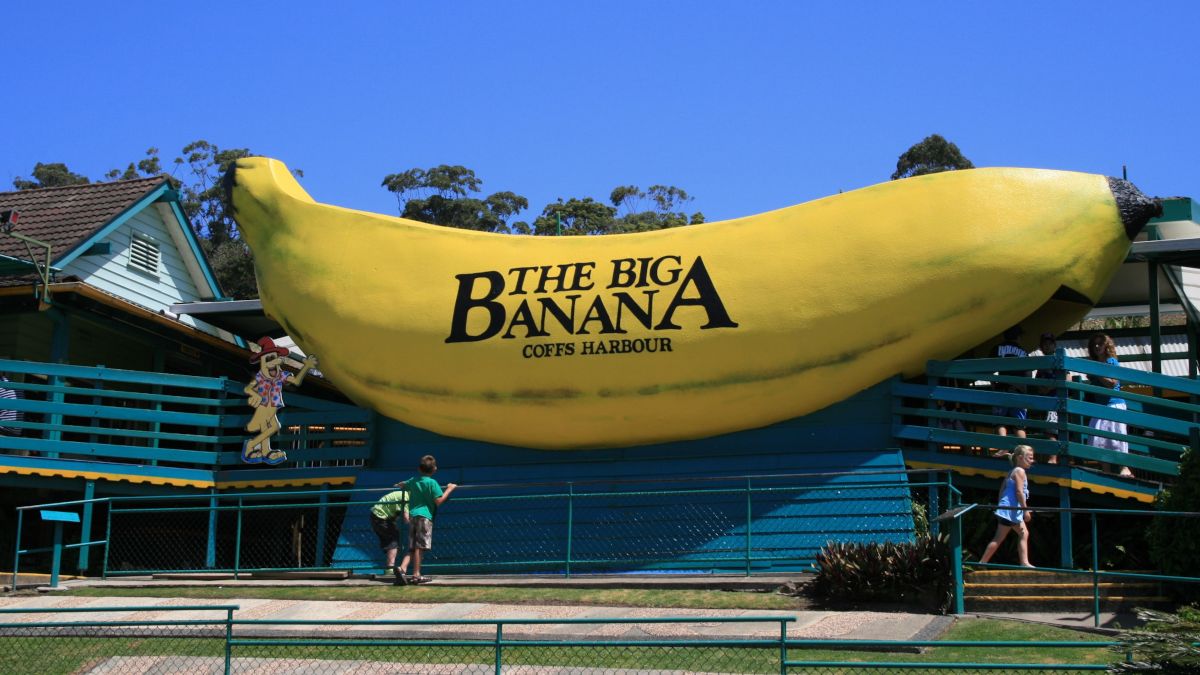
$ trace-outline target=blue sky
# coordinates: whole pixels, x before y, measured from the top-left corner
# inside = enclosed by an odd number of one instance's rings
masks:
[[[318,201],[395,214],[396,200],[378,185],[386,173],[444,163],[470,166],[483,180],[483,191],[513,190],[531,200],[527,220],[555,197],[606,197],[615,185],[674,184],[696,197],[690,207],[715,220],[747,215],[885,181],[902,151],[932,132],[947,136],[978,166],[1030,166],[1119,175],[1127,164],[1130,178],[1149,194],[1200,196],[1200,134],[1196,129],[1199,2],[1053,2],[586,2],[225,2],[17,3],[5,9],[1,190],[40,162],[60,162],[95,179],[158,146],[168,161],[189,141],[202,137],[222,147],[246,147],[304,170],[303,184]]]

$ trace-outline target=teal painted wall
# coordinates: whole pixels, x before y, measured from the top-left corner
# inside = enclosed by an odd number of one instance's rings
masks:
[[[890,384],[883,383],[820,412],[759,429],[693,441],[621,449],[559,452],[508,447],[445,437],[382,418],[376,425],[377,455],[370,468],[361,472],[357,487],[385,487],[413,476],[421,455],[432,454],[438,458],[438,482],[472,486],[457,493],[439,512],[431,561],[445,572],[494,570],[519,560],[536,560],[564,556],[566,502],[562,497],[497,502],[475,499],[490,496],[549,494],[564,491],[563,481],[575,482],[574,558],[625,560],[591,565],[595,570],[686,569],[697,571],[735,571],[745,569],[746,499],[744,493],[682,496],[590,497],[586,493],[645,488],[621,485],[620,481],[756,475],[752,485],[824,485],[903,480],[903,457],[892,445]],[[755,571],[804,569],[827,540],[911,540],[911,507],[907,487],[867,491],[786,492],[754,495],[751,525],[755,549],[763,547],[787,563],[755,563]],[[367,505],[349,507],[334,560],[337,565],[362,567],[383,559],[369,528]],[[745,480],[694,483],[660,483],[664,490],[741,489]],[[774,476],[865,470],[896,471],[885,476],[770,479]],[[670,563],[641,564],[639,557],[670,559]],[[516,571],[559,571],[527,566]]]

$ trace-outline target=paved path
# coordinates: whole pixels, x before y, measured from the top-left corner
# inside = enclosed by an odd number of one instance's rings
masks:
[[[244,599],[212,600],[188,598],[136,597],[91,597],[47,594],[0,598],[0,609],[42,608],[61,609],[139,607],[161,607],[163,611],[147,610],[57,614],[55,621],[137,621],[223,619],[219,612],[198,610],[170,611],[171,606],[237,605],[240,609],[234,614],[236,620],[302,620],[323,622],[311,627],[267,623],[235,627],[235,634],[279,634],[347,632],[429,635],[461,637],[495,636],[494,625],[437,624],[456,620],[505,621],[504,637],[551,639],[656,638],[725,639],[778,638],[779,624],[771,621],[738,623],[701,622],[695,623],[573,624],[569,623],[509,624],[513,620],[631,619],[755,617],[795,617],[787,627],[790,639],[875,639],[892,640],[929,639],[941,633],[950,619],[926,614],[868,612],[690,609],[655,609],[622,607],[513,605],[481,603],[407,603]],[[4,614],[0,621],[16,623],[48,620],[43,612]],[[434,624],[399,626],[375,623],[390,620],[422,620]],[[349,626],[329,624],[339,620],[364,621],[362,625]]]

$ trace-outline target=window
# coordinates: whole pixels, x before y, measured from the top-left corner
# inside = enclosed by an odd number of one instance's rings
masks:
[[[139,271],[157,276],[159,270],[160,250],[159,244],[149,236],[134,231],[131,238],[128,266]]]

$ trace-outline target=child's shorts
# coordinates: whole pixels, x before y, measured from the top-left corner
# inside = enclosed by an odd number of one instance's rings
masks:
[[[427,550],[431,549],[432,537],[432,522],[430,519],[420,516],[411,517],[410,534],[411,547],[417,549]]]
[[[394,550],[400,548],[400,539],[402,535],[396,524],[395,520],[386,520],[378,518],[373,515],[370,518],[371,528],[379,539],[381,550]]]

